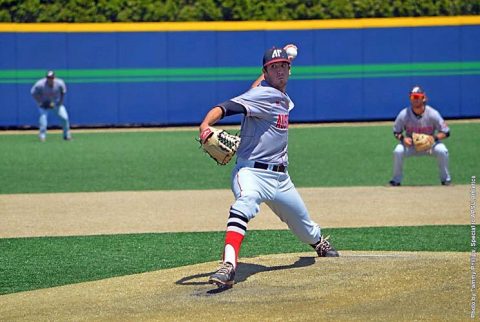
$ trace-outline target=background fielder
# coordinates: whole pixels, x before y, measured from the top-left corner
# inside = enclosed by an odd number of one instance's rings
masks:
[[[398,115],[395,121],[393,128],[394,135],[400,142],[395,148],[393,154],[394,154],[393,177],[389,184],[392,186],[400,186],[403,176],[403,165],[405,157],[418,156],[435,156],[437,159],[441,184],[446,185],[451,185],[451,178],[448,167],[449,157],[447,147],[440,141],[450,136],[450,130],[440,113],[432,107],[426,104],[427,100],[426,92],[419,86],[415,86],[410,92],[410,102],[411,106],[403,109]],[[427,134],[433,136],[435,143],[429,151],[420,152],[415,150],[412,140],[412,132]]]
[[[209,111],[200,126],[200,138],[204,143],[211,135],[210,127],[223,117],[238,114],[244,114],[240,134],[241,140],[237,153],[236,165],[233,170],[231,187],[235,197],[235,201],[230,209],[225,238],[223,265],[209,278],[209,282],[222,286],[231,286],[234,282],[235,271],[241,246],[249,222],[257,215],[261,203],[265,202],[280,219],[287,224],[290,229],[301,241],[314,247],[319,256],[338,256],[337,252],[321,234],[320,227],[311,220],[305,205],[291,180],[287,170],[288,164],[288,136],[289,114],[295,105],[285,91],[290,73],[290,61],[285,49],[273,48],[265,52],[263,60],[263,72],[265,80],[257,87],[252,88],[245,93],[216,106]]]
[[[55,73],[52,71],[48,71],[45,77],[36,82],[31,89],[32,96],[38,105],[39,117],[39,138],[43,143],[46,139],[48,120],[48,114],[51,110],[55,111],[61,121],[63,130],[63,140],[71,140],[69,119],[67,111],[63,103],[65,95],[67,91],[66,86],[63,80],[55,77]]]

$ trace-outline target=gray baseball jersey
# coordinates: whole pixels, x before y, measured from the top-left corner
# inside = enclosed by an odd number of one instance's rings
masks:
[[[260,208],[260,204],[265,202],[281,220],[285,222],[298,238],[307,244],[314,244],[320,240],[321,231],[319,226],[311,219],[304,203],[290,178],[288,171],[280,170],[267,171],[254,167],[258,162],[272,165],[288,165],[288,138],[289,112],[293,109],[294,105],[288,95],[270,86],[267,82],[263,81],[260,86],[251,89],[245,93],[232,99],[232,101],[245,107],[246,113],[241,125],[241,141],[237,154],[237,163],[232,172],[232,187],[236,200],[230,209],[231,214],[247,219],[247,222],[256,216]],[[243,232],[234,226],[229,225],[227,231]]]
[[[438,132],[449,133],[449,128],[439,112],[430,106],[426,104],[424,113],[420,116],[415,114],[410,107],[404,108],[398,115],[394,123],[393,130],[396,133],[401,133],[405,131],[407,137],[411,137],[413,132],[418,133],[422,133],[432,135]]]
[[[47,78],[42,78],[34,84],[31,89],[31,93],[37,101],[42,102],[46,101],[58,103],[60,101],[62,92],[64,95],[67,91],[66,85],[62,79],[56,78],[53,81],[53,87],[47,86]]]
[[[288,155],[287,151],[288,141],[288,122],[289,112],[293,109],[294,104],[287,94],[280,91],[270,86],[264,81],[261,86],[253,88],[241,95],[230,100],[244,106],[247,112],[242,122],[241,131],[241,143],[237,152],[237,158],[245,160],[253,160],[265,163],[283,164],[288,165]]]

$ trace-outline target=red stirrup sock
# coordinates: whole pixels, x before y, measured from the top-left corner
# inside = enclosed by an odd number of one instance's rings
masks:
[[[241,246],[247,229],[248,221],[244,216],[237,215],[232,209],[227,223],[227,229],[225,237],[224,262],[229,262],[233,264],[236,269]]]
[[[241,247],[244,237],[242,234],[235,232],[231,231],[227,231],[225,239],[224,258],[224,262],[229,262],[233,264],[235,268],[236,268]]]

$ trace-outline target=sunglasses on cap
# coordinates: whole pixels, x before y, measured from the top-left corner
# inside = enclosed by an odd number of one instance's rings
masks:
[[[410,94],[410,98],[413,99],[417,99],[424,98],[425,96],[424,94],[414,93],[412,94]]]

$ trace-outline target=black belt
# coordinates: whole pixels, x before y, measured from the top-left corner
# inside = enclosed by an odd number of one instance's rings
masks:
[[[286,172],[286,168],[285,165],[281,164],[277,165],[273,165],[270,169],[269,168],[270,165],[268,164],[257,162],[255,162],[253,167],[256,168],[263,169],[267,170],[267,169],[276,172]]]

